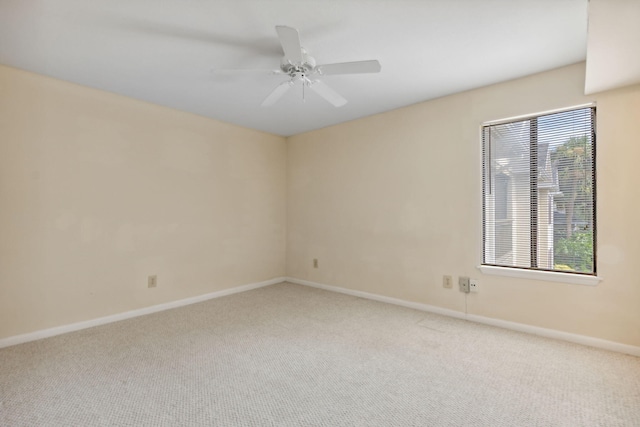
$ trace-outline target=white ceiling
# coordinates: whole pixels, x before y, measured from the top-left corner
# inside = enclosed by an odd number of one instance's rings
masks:
[[[65,80],[280,135],[292,135],[454,93],[582,61],[586,54],[588,0],[333,0],[311,1],[299,0],[0,0],[0,63]],[[282,54],[274,26],[286,25],[298,28],[303,46],[320,63],[378,59],[383,67],[380,74],[325,76],[322,80],[350,101],[338,109],[308,90],[303,103],[301,87],[291,90],[274,107],[259,107],[263,99],[283,80],[283,76],[246,74],[234,76],[212,75],[212,68],[277,68]]]

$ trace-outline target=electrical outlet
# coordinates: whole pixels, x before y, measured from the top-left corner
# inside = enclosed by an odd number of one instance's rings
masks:
[[[471,293],[475,293],[479,292],[479,283],[477,279],[470,279],[469,286],[469,290]]]
[[[453,284],[452,276],[448,275],[444,275],[443,278],[443,287],[446,288],[452,288]]]
[[[470,292],[470,278],[468,277],[459,277],[459,288],[461,292],[468,293]]]
[[[318,259],[313,259],[313,266],[314,268],[318,268]]]
[[[149,276],[148,277],[148,288],[153,288],[157,287],[157,276],[155,275],[151,275]]]

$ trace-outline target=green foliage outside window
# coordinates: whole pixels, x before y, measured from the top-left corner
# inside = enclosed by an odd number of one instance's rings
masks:
[[[556,199],[556,204],[565,214],[565,223],[554,226],[554,269],[590,273],[594,271],[593,258],[593,220],[591,216],[593,209],[593,196],[592,191],[593,185],[592,166],[592,146],[586,137],[573,137],[552,152],[552,160],[557,167],[559,188],[562,193]]]
[[[574,232],[571,237],[556,239],[554,247],[555,269],[560,270],[575,271],[588,273],[593,272],[593,233],[589,231]]]

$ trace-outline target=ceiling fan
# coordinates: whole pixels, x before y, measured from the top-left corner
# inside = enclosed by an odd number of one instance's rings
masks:
[[[290,89],[297,83],[301,82],[303,90],[303,99],[305,87],[310,89],[336,107],[341,107],[348,101],[322,81],[315,78],[330,75],[373,73],[378,73],[381,69],[380,63],[376,60],[369,60],[316,65],[315,59],[309,55],[301,45],[298,31],[294,28],[286,26],[276,26],[276,30],[284,55],[281,60],[280,69],[272,73],[287,75],[289,79],[275,87],[271,93],[265,98],[261,105],[265,107],[273,105]]]

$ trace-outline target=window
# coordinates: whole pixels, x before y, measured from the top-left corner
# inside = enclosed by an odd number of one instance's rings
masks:
[[[595,250],[596,235],[595,218],[595,107],[586,107],[483,126],[482,138],[483,154],[483,266],[505,267],[588,275],[596,275]]]

